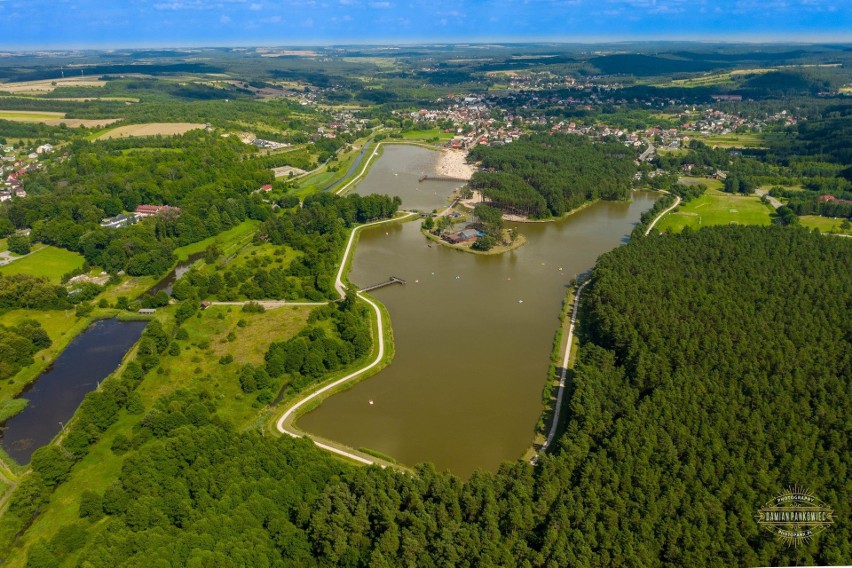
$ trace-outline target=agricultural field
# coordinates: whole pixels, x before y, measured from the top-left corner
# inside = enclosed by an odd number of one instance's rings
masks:
[[[745,196],[728,194],[715,190],[708,190],[704,195],[678,208],[664,217],[656,226],[662,232],[679,232],[686,226],[696,229],[706,226],[730,224],[757,225],[770,225],[772,208],[768,205],[762,203],[758,196]]]
[[[118,127],[110,130],[97,137],[97,139],[109,139],[127,137],[149,136],[162,135],[179,135],[197,129],[204,128],[205,124],[195,123],[149,123],[147,124],[137,124]]]
[[[43,94],[51,92],[58,87],[102,87],[106,85],[105,81],[81,77],[70,77],[68,78],[60,78],[10,83],[0,83],[0,92],[3,92],[17,95],[30,94]]]
[[[711,147],[726,148],[758,148],[765,147],[765,143],[760,134],[750,133],[745,133],[741,134],[732,134],[703,136],[697,138]]]
[[[65,113],[59,112],[37,111],[2,110],[1,110],[0,111],[0,119],[22,122],[41,122],[47,120],[61,119],[65,117]]]
[[[68,127],[73,128],[81,127],[96,128],[101,128],[122,120],[117,118],[111,119],[87,119],[65,118],[65,113],[60,112],[38,111],[30,111],[0,110],[0,119],[18,122],[29,122],[40,123],[49,126],[59,126],[63,124]]]
[[[46,277],[54,283],[59,283],[63,275],[81,267],[84,262],[83,256],[77,253],[50,246],[44,246],[26,256],[8,264],[0,267],[0,273],[7,274],[24,274],[39,277]]]

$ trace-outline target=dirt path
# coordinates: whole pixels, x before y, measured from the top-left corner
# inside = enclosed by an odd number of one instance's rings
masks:
[[[681,203],[681,198],[677,195],[674,204],[660,213],[652,222],[648,227],[645,232],[645,236],[647,236],[656,224],[662,217],[675,208]]]
[[[556,404],[554,410],[553,419],[550,430],[545,442],[541,445],[541,452],[545,451],[550,445],[555,437],[560,417],[567,374],[568,365],[570,358],[571,351],[575,326],[580,304],[581,293],[585,287],[591,280],[589,279],[582,283],[577,289],[574,299],[574,304],[567,336],[566,345],[564,351],[564,356],[561,367],[560,382],[558,387]]]

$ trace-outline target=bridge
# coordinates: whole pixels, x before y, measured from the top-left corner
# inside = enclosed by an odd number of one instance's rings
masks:
[[[432,175],[425,175],[425,174],[419,178],[418,182],[431,181],[445,181],[464,182],[468,182],[469,179],[457,177],[448,176]]]
[[[360,290],[360,292],[367,292],[387,286],[395,284],[399,284],[403,285],[407,283],[404,279],[393,276],[390,276],[388,280],[383,282],[371,285]]]

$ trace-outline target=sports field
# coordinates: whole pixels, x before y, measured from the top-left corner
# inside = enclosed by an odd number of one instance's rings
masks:
[[[745,196],[728,194],[715,190],[708,190],[705,194],[670,213],[659,222],[657,226],[661,232],[679,232],[686,226],[696,229],[705,226],[728,224],[759,225],[770,225],[772,208],[768,205],[762,203],[758,196]]]
[[[26,256],[0,267],[0,274],[25,274],[40,277],[46,277],[54,283],[60,283],[62,276],[82,266],[84,262],[83,256],[77,253],[50,246],[45,246]]]

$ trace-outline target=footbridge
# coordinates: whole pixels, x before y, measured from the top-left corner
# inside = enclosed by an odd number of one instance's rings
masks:
[[[360,290],[360,292],[367,292],[371,291],[387,286],[395,284],[399,284],[403,285],[407,282],[401,278],[393,276],[390,276],[388,280],[366,287]]]

